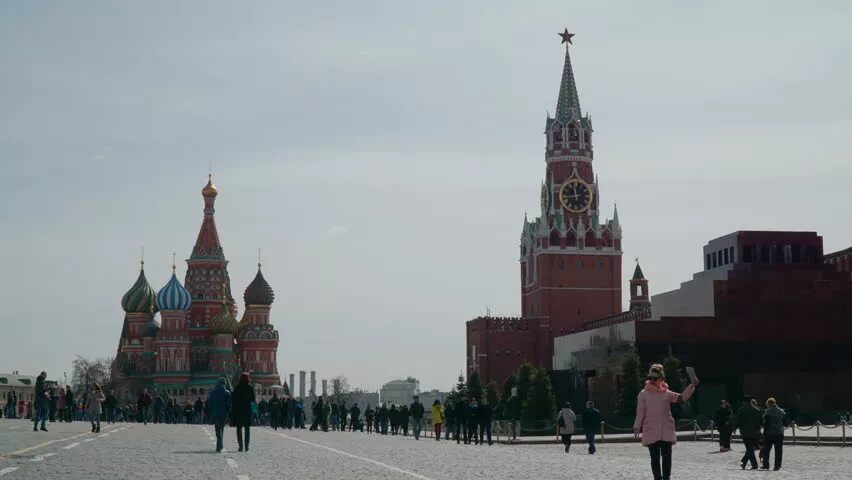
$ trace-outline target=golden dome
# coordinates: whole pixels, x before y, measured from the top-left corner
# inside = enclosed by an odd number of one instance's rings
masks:
[[[205,197],[215,197],[218,192],[215,186],[212,181],[212,174],[208,174],[208,182],[202,190],[202,195]]]

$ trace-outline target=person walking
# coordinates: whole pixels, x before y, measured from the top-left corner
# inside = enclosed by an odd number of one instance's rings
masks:
[[[466,439],[467,435],[466,428],[467,430],[467,404],[464,397],[460,396],[456,401],[454,405],[453,411],[455,427],[454,432],[454,437],[457,443],[458,444]]]
[[[476,399],[471,398],[467,408],[466,416],[467,420],[467,430],[465,439],[465,443],[468,444],[472,442],[478,445],[479,443],[478,431],[479,423],[479,408]]]
[[[425,411],[423,404],[420,402],[419,397],[415,395],[413,400],[414,400],[409,409],[413,423],[413,433],[415,440],[419,440],[421,432],[423,425],[423,419]]]
[[[65,410],[66,406],[65,395],[65,390],[61,386],[58,390],[57,411],[57,421],[62,423],[65,419]]]
[[[730,445],[732,433],[731,424],[733,413],[730,406],[726,400],[721,400],[719,408],[715,412],[713,418],[714,423],[719,433],[719,438],[720,452],[727,452],[731,450]]]
[[[440,441],[441,437],[441,432],[444,421],[444,410],[439,399],[435,399],[432,405],[431,410],[431,419],[432,423],[436,441]]]
[[[341,401],[338,408],[339,414],[339,431],[346,431],[347,419],[348,409],[346,405],[345,401]]]
[[[277,396],[277,392],[273,390],[273,395],[268,404],[270,419],[271,426],[273,430],[277,430],[280,425],[280,421],[282,412],[282,403],[281,399]]]
[[[776,400],[771,396],[766,402],[766,409],[763,414],[763,422],[764,448],[761,456],[763,469],[769,469],[769,455],[773,447],[775,448],[774,466],[774,470],[780,470],[782,462],[784,435],[784,429],[788,422],[786,412],[778,406]]]
[[[569,453],[571,442],[571,438],[575,431],[576,415],[571,408],[570,402],[566,402],[563,408],[558,412],[556,420],[557,422],[557,429],[565,448],[565,452]]]
[[[732,430],[739,429],[745,448],[745,453],[741,460],[741,468],[744,470],[747,464],[751,464],[751,469],[754,470],[758,469],[758,464],[755,454],[760,438],[763,419],[762,413],[753,401],[752,397],[748,395],[744,397],[744,401],[736,413],[732,426]]]
[[[255,404],[255,393],[250,383],[250,378],[249,374],[244,372],[240,375],[237,386],[234,389],[232,396],[232,406],[231,410],[232,422],[236,427],[238,446],[240,452],[249,450],[250,434],[250,429],[252,421],[252,404]]]
[[[389,418],[390,412],[388,408],[386,403],[381,405],[381,407],[378,412],[377,416],[381,427],[381,435],[388,435]]]
[[[596,450],[595,442],[596,432],[599,430],[601,422],[601,414],[599,410],[595,408],[595,405],[593,401],[587,401],[585,409],[582,414],[582,424],[587,442],[589,454],[595,454]]]
[[[140,393],[137,401],[137,405],[138,411],[141,416],[141,419],[144,425],[147,425],[148,416],[150,407],[153,402],[152,398],[146,387]]]
[[[360,422],[361,422],[360,417],[361,413],[360,408],[357,403],[354,403],[350,410],[350,414],[349,427],[350,432],[356,431],[360,428],[361,432],[363,432],[363,427]]]
[[[32,431],[36,432],[40,430],[47,432],[46,425],[50,399],[45,384],[46,372],[42,371],[39,375],[36,380],[34,399],[33,412],[32,417],[34,426]],[[38,425],[40,421],[41,423],[40,429]]]
[[[231,409],[231,393],[225,386],[225,380],[220,377],[215,388],[208,394],[208,406],[210,410],[210,416],[213,423],[216,436],[216,451],[220,453],[223,449],[223,443],[224,427]]]
[[[376,413],[368,403],[365,412],[365,421],[367,429],[367,433],[372,434],[374,427],[374,422],[376,417]]]
[[[67,385],[65,395],[65,420],[70,423],[73,419],[75,414],[76,408],[76,401],[73,393],[71,389],[70,385]]]
[[[48,390],[49,404],[48,402],[49,409],[48,414],[48,418],[51,423],[53,423],[56,421],[56,417],[58,400],[58,396],[54,387]]]
[[[332,431],[338,430],[339,424],[339,408],[338,404],[332,404],[331,409],[331,416],[330,418]]]
[[[655,480],[669,480],[671,475],[672,447],[677,441],[675,431],[675,421],[671,413],[672,404],[681,403],[689,399],[694,392],[698,384],[697,378],[693,378],[693,382],[681,393],[674,392],[668,389],[668,385],[665,381],[665,376],[663,366],[659,364],[654,364],[650,368],[643,390],[637,396],[637,413],[633,428],[636,435],[642,434],[642,445],[648,447],[651,460],[651,469]]]
[[[100,428],[101,416],[103,412],[102,405],[106,398],[100,386],[96,383],[92,385],[91,390],[88,396],[87,409],[87,413],[92,426],[92,433],[100,433]]]
[[[158,395],[153,404],[153,423],[157,424],[162,422],[162,418],[165,405],[165,402],[162,395]]]
[[[105,399],[103,403],[103,407],[105,419],[107,423],[115,423],[115,412],[118,401],[113,391],[110,390],[105,393]]]
[[[399,411],[399,424],[403,432],[403,436],[407,436],[410,422],[410,410],[408,405],[403,405]]]

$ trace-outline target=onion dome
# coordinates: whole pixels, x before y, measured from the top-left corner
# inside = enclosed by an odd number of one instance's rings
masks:
[[[142,330],[142,337],[155,337],[160,329],[160,323],[156,321],[155,317],[153,315],[150,320],[143,325]]]
[[[204,188],[202,189],[202,193],[203,197],[216,197],[218,193],[217,189],[212,181],[212,174],[208,174],[208,182]]]
[[[134,284],[123,296],[121,302],[122,309],[127,313],[153,313],[157,309],[155,301],[155,292],[149,284],[145,276],[144,269],[144,262],[140,262],[142,266],[138,278]]]
[[[261,264],[258,262],[258,270],[256,276],[253,281],[249,284],[244,293],[244,299],[245,305],[271,305],[274,300],[274,292],[263,276],[260,268]]]
[[[191,295],[180,283],[176,277],[174,265],[172,265],[173,273],[168,283],[161,289],[157,295],[157,304],[160,310],[170,310],[183,311],[188,310],[191,304]]]
[[[217,334],[229,334],[233,335],[237,331],[238,325],[236,318],[229,312],[227,305],[223,302],[219,313],[210,320],[209,327],[212,333]]]

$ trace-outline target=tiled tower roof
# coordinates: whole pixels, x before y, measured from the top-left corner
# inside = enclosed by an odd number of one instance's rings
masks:
[[[223,260],[225,259],[215,222],[214,215],[215,211],[214,207],[215,199],[219,192],[212,182],[212,176],[209,176],[207,185],[203,188],[202,193],[205,202],[204,217],[195,245],[192,252],[191,259],[206,259]]]
[[[564,33],[559,34],[563,39],[566,51],[556,110],[555,119],[564,125],[573,119],[579,119],[582,115],[579,99],[571,63],[569,47],[573,34],[569,34],[566,29]]]

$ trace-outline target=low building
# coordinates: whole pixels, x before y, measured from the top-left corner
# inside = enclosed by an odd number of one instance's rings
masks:
[[[383,385],[380,391],[380,399],[382,403],[400,405],[407,405],[412,402],[414,395],[419,395],[419,381],[411,376],[403,380],[393,380]]]
[[[34,376],[21,375],[17,372],[7,374],[5,373],[0,373],[0,403],[0,408],[5,408],[8,398],[13,392],[18,401],[22,400],[26,402],[34,401],[36,377]]]
[[[369,392],[357,389],[347,393],[347,404],[351,407],[353,404],[357,404],[362,412],[366,411],[367,405],[375,409],[380,401],[380,396],[379,392]]]
[[[556,379],[573,378],[571,399],[587,397],[604,406],[619,383],[621,353],[637,348],[644,367],[671,354],[696,369],[703,384],[692,405],[698,412],[709,413],[721,398],[737,400],[745,393],[762,398],[773,396],[795,412],[818,413],[852,408],[852,358],[847,353],[852,340],[852,281],[849,274],[826,262],[822,250],[822,238],[813,232],[739,231],[710,241],[703,249],[702,263],[704,268],[678,289],[652,296],[649,307],[587,323],[584,331],[556,338],[553,366]]]

